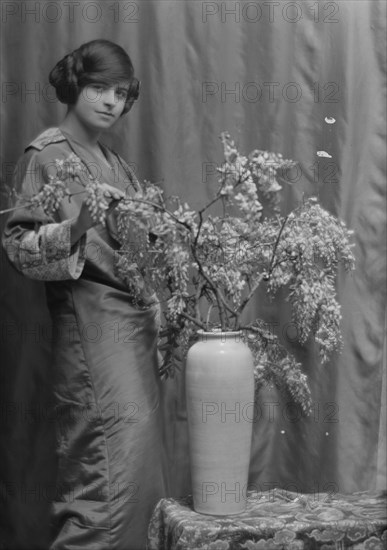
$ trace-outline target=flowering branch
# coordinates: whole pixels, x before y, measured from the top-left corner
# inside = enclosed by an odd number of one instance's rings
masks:
[[[301,345],[313,334],[323,363],[327,361],[329,354],[341,346],[340,322],[341,314],[335,291],[334,282],[340,262],[348,272],[355,267],[350,240],[351,233],[343,223],[322,208],[315,198],[310,198],[282,219],[279,215],[279,194],[282,189],[277,180],[278,171],[296,165],[278,154],[255,150],[246,157],[241,155],[228,134],[221,134],[225,161],[218,169],[219,187],[214,197],[196,212],[178,198],[165,199],[162,191],[157,185],[149,183],[136,190],[134,197],[126,197],[118,203],[115,212],[121,247],[117,252],[116,270],[135,300],[144,299],[151,289],[155,291],[163,307],[163,323],[160,333],[161,340],[160,349],[165,353],[160,375],[173,375],[196,335],[197,329],[208,330],[210,326],[223,330],[242,330],[255,358],[257,389],[265,382],[271,382],[287,390],[306,413],[310,407],[310,394],[302,368],[279,342],[277,337],[266,330],[261,319],[245,324],[240,323],[241,315],[264,281],[266,291],[273,296],[280,288],[285,289],[292,308],[292,318],[297,324]],[[17,207],[42,208],[47,213],[53,212],[64,198],[72,199],[67,184],[79,176],[80,161],[74,154],[64,161],[56,161],[60,176],[53,178],[26,204]],[[105,224],[107,204],[98,181],[90,176],[82,183],[93,219]],[[222,201],[223,215],[219,217],[209,215],[208,210],[218,201]],[[202,300],[207,301],[207,311],[202,311]],[[264,218],[262,202],[268,207]]]

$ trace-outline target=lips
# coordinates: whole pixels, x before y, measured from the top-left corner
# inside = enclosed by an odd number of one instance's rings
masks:
[[[112,113],[108,112],[101,112],[97,111],[97,113],[105,115],[112,117],[114,117],[114,115]]]

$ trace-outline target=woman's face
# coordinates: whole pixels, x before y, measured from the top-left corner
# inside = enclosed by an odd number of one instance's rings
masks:
[[[124,109],[127,96],[127,91],[129,87],[129,83],[116,84],[118,85],[109,86],[102,84],[90,84],[84,87],[81,92],[76,103],[72,108],[73,112],[84,126],[91,130],[100,131],[110,128],[120,117]]]

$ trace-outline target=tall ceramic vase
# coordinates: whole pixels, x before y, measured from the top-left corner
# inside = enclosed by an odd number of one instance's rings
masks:
[[[247,345],[242,342],[240,332],[209,332],[199,331],[199,340],[190,349],[187,356],[186,373],[186,389],[191,469],[194,508],[198,513],[220,515],[238,514],[245,510],[254,412],[254,391],[253,358]]]

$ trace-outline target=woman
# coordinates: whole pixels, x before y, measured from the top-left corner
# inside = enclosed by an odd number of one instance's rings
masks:
[[[70,183],[71,199],[62,200],[54,216],[47,216],[42,209],[18,208],[9,219],[3,237],[3,245],[13,265],[27,277],[45,281],[48,305],[55,330],[52,362],[58,447],[56,495],[53,505],[53,550],[86,548],[95,549],[145,549],[147,527],[153,507],[166,493],[162,446],[163,440],[159,409],[159,384],[157,370],[158,309],[154,297],[136,303],[114,270],[114,254],[119,248],[114,208],[121,197],[131,193],[137,183],[129,168],[121,158],[99,142],[100,133],[109,129],[123,115],[129,111],[138,95],[138,84],[130,59],[122,47],[105,40],[96,40],[85,44],[62,59],[50,73],[50,83],[55,87],[58,99],[68,105],[68,113],[60,126],[43,132],[27,148],[16,169],[15,184],[24,198],[36,194],[57,170],[55,162],[66,160],[72,152],[82,161],[81,177],[87,179],[89,173],[98,178],[110,203],[105,224],[96,223],[91,215],[81,186],[74,181]]]

